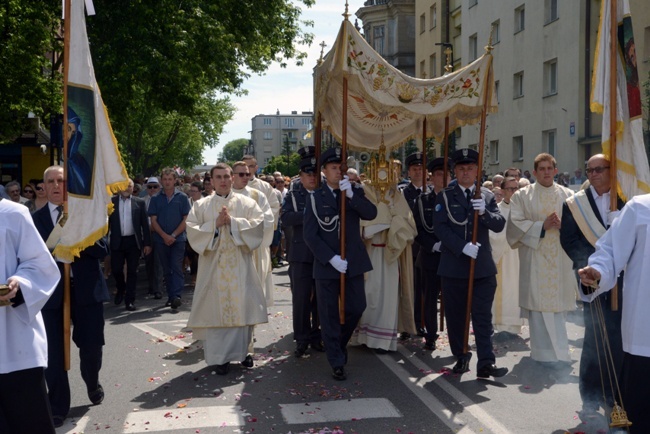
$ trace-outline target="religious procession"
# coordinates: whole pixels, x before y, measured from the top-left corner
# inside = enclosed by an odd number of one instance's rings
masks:
[[[488,117],[500,111],[491,31],[485,53],[455,71],[448,51],[444,75],[426,79],[406,75],[381,56],[349,19],[348,4],[331,52],[322,51],[314,71],[314,108],[309,145],[296,148],[297,174],[277,170],[265,175],[255,153],[242,151],[235,161],[220,161],[191,174],[176,166],[130,177],[96,80],[91,59],[85,21],[93,1],[65,1],[65,45],[61,150],[52,151],[49,165],[28,183],[10,178],[0,190],[0,235],[4,265],[0,281],[0,433],[67,433],[88,430],[92,406],[112,407],[142,369],[150,345],[173,344],[175,352],[158,350],[163,367],[146,378],[157,388],[140,392],[125,404],[139,406],[125,417],[112,415],[118,426],[96,422],[94,429],[109,432],[248,432],[289,428],[287,432],[403,432],[382,418],[422,419],[422,431],[443,432],[518,431],[481,408],[481,393],[519,383],[520,392],[531,388],[518,379],[529,374],[554,380],[540,387],[563,386],[580,397],[573,432],[650,432],[650,342],[648,336],[645,253],[650,253],[646,218],[650,213],[650,170],[643,140],[641,100],[628,1],[602,0],[590,99],[592,112],[602,114],[602,141],[585,152],[584,171],[560,172],[559,152],[553,147],[535,155],[527,171],[518,159],[505,170],[496,170],[488,146]],[[262,408],[256,417],[243,406],[256,384],[276,381],[285,369],[289,394],[300,400]],[[361,405],[360,379],[378,365],[405,382],[410,404],[397,411],[390,378],[371,382],[378,396]],[[113,336],[114,330],[131,322],[131,332],[149,335],[147,343]],[[475,126],[476,144],[457,147],[457,130]],[[228,406],[209,404],[190,412],[192,399],[228,399]],[[165,380],[169,364],[201,366]],[[529,372],[501,354],[516,346]],[[412,408],[422,402],[440,420],[433,423]],[[271,403],[283,398],[280,392],[255,388]],[[428,382],[438,382],[439,394],[421,391]],[[406,359],[418,369],[420,378],[406,372]],[[272,411],[282,415],[283,425],[277,427]],[[297,391],[304,382],[316,392]],[[278,287],[281,276],[286,278],[286,292]],[[471,400],[465,387],[478,388]],[[272,331],[283,323],[288,333]],[[121,339],[119,350],[108,342]],[[361,428],[352,424],[373,419]]]

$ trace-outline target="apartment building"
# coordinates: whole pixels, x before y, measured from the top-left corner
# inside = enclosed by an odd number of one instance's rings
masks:
[[[278,110],[275,114],[268,115],[266,114],[255,115],[252,119],[251,142],[246,152],[255,156],[260,167],[263,168],[273,156],[281,155],[285,147],[285,143],[288,143],[292,152],[297,151],[300,147],[313,145],[313,141],[311,137],[304,137],[312,126],[313,112],[301,112],[293,111],[289,114],[281,114]]]

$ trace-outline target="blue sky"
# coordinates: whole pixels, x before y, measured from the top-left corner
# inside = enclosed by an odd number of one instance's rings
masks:
[[[320,55],[320,43],[324,41],[327,45],[325,52],[330,51],[343,19],[343,13],[345,9],[345,0],[316,0],[316,4],[311,9],[303,8],[302,19],[314,21],[314,27],[305,30],[314,34],[314,41],[311,47],[299,47],[303,51],[308,51],[308,57],[303,67],[298,67],[290,61],[285,69],[274,63],[263,76],[253,75],[242,86],[249,91],[247,96],[230,98],[237,111],[233,118],[225,127],[225,132],[221,135],[218,146],[204,150],[203,159],[208,165],[215,164],[224,144],[239,138],[250,138],[251,120],[257,114],[273,114],[278,110],[282,113],[313,111],[312,71]],[[364,0],[348,0],[350,19],[354,23],[356,11],[363,6]]]

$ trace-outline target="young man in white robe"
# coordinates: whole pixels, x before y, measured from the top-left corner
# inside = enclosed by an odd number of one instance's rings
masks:
[[[519,304],[519,275],[520,269],[519,252],[515,249],[511,248],[506,239],[506,230],[498,233],[490,231],[490,241],[492,248],[492,255],[498,271],[497,276],[497,287],[492,308],[493,324],[495,331],[502,332],[499,336],[505,338],[520,334],[523,321]],[[507,222],[510,214],[511,198],[519,188],[517,179],[513,177],[507,177],[502,183],[503,200],[497,204],[500,212]]]
[[[257,189],[248,185],[248,181],[251,175],[247,163],[240,161],[233,164],[232,168],[233,172],[233,184],[232,188],[234,192],[252,198],[258,205],[264,214],[264,238],[259,248],[254,250],[253,255],[255,266],[263,288],[268,308],[274,305],[274,287],[272,279],[272,263],[270,249],[276,225],[274,214],[264,193]]]
[[[254,265],[252,252],[262,244],[264,229],[264,215],[254,199],[232,192],[233,172],[228,164],[220,163],[211,169],[211,177],[216,193],[195,203],[187,219],[187,232],[190,245],[199,255],[196,285],[188,326],[193,330],[195,338],[203,340],[205,358],[208,365],[215,365],[217,374],[224,375],[229,372],[230,361],[240,361],[243,367],[253,367],[253,360],[249,351],[254,325],[267,322],[267,307],[262,287]]]
[[[60,279],[59,270],[40,235],[35,227],[27,207],[7,199],[0,198],[0,283],[7,286],[0,295],[0,432],[31,433],[55,433],[47,393],[44,373],[48,360],[46,333],[41,310],[54,291]]]
[[[519,190],[511,198],[511,209],[506,229],[507,240],[511,247],[519,250],[520,266],[519,285],[520,305],[529,322],[530,336],[531,358],[539,362],[571,362],[566,325],[567,313],[576,309],[577,284],[572,268],[572,261],[561,247],[560,236],[562,209],[565,200],[573,195],[573,191],[554,182],[554,177],[558,171],[555,158],[551,154],[541,153],[534,160],[534,172],[537,182]]]

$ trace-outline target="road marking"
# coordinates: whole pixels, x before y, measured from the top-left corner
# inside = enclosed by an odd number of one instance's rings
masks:
[[[74,418],[69,418],[64,421],[64,425],[56,429],[56,434],[76,434],[85,432],[85,431],[90,420],[90,417],[84,416],[78,419]]]
[[[390,357],[377,356],[378,359],[396,375],[399,380],[403,382],[410,391],[420,399],[425,406],[455,433],[471,434],[475,432],[468,427],[466,423],[453,413],[441,402],[421,385],[415,383],[416,379],[410,376],[406,369],[396,363],[394,359]]]
[[[153,410],[148,411],[132,412],[128,414],[124,423],[123,433],[135,433],[152,432],[172,430],[182,430],[211,427],[225,427],[244,426],[246,423],[244,416],[239,406],[210,406],[208,407],[200,407],[179,409]]]
[[[458,402],[463,404],[464,410],[492,432],[506,434],[510,432],[509,430],[490,415],[452,384],[445,378],[441,381],[437,381],[436,385],[442,389],[451,396]],[[429,371],[430,367],[411,352],[402,346],[398,346],[398,352],[402,355],[417,368],[423,372]],[[424,388],[426,384],[437,380],[445,375],[437,373],[432,373],[418,379],[410,378],[418,387]],[[379,357],[383,361],[384,357]]]
[[[280,404],[282,415],[287,424],[297,424],[320,423],[336,421],[347,421],[377,418],[398,418],[403,416],[389,400],[384,398],[363,398],[341,401],[334,401],[314,402],[295,404]]]
[[[180,339],[171,339],[175,336],[169,335],[149,325],[162,324],[186,323],[186,320],[175,320],[173,321],[160,321],[144,323],[132,323],[133,326],[139,329],[155,338],[159,339],[176,347],[182,349],[183,349],[191,343]]]

